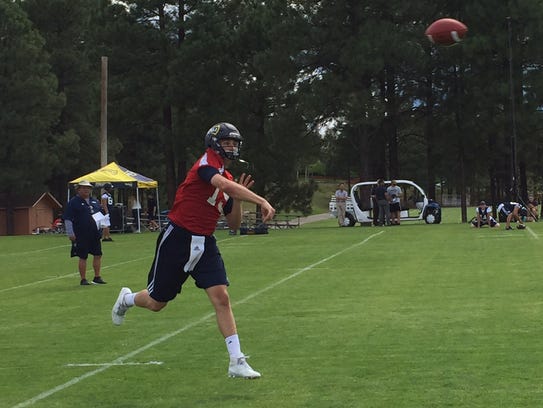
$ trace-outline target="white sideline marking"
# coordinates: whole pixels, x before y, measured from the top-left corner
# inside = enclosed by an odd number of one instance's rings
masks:
[[[97,367],[106,366],[129,366],[152,365],[160,365],[165,364],[161,361],[151,361],[147,362],[131,362],[123,363],[125,362],[113,364],[115,363],[69,363],[64,366],[66,367],[94,367],[99,366]]]
[[[18,404],[12,408],[21,408],[29,406],[54,394],[80,382],[85,379],[103,372],[113,366],[122,365],[127,360],[151,348],[168,340],[173,337],[215,317],[215,313],[213,312],[203,316],[199,319],[161,337],[131,352],[119,357],[111,362],[103,365],[98,368],[41,393],[32,398]],[[261,294],[266,292],[299,275],[346,252],[364,244],[373,238],[385,232],[381,231],[371,235],[364,240],[345,248],[338,252],[299,270],[296,272],[248,296],[243,299],[232,304],[234,306],[243,304]]]
[[[66,244],[68,245],[64,245],[46,248],[37,250],[21,252],[9,253],[0,253],[0,256],[6,256],[21,255],[38,253],[56,249],[69,247],[72,245],[70,244]]]
[[[23,288],[36,285],[47,282],[67,278],[71,278],[75,276],[79,276],[78,272],[68,274],[59,276],[58,276],[36,281],[21,285],[0,289],[0,293]],[[147,259],[151,258],[155,255],[152,255],[145,257],[131,260],[117,263],[115,264],[101,267],[101,270],[113,268],[117,266],[134,262],[138,262]]]
[[[491,238],[500,239],[521,238],[522,238],[522,233],[518,233],[520,234],[507,234],[491,236],[492,235],[479,235],[478,238],[481,239],[486,239],[484,240]],[[533,229],[528,226],[527,225],[526,229],[534,239],[538,240],[540,235],[533,231]]]
[[[538,233],[537,235],[528,225],[526,228],[530,233],[534,239],[539,239]]]
[[[54,277],[32,282],[26,284],[0,289],[0,293],[7,292],[13,290],[24,288],[31,286],[33,286],[51,281],[67,278],[71,278],[75,276],[79,276],[78,272],[68,274]],[[117,263],[110,265],[101,267],[102,270],[117,267],[117,266],[140,261],[154,257],[154,253],[152,255],[145,257],[122,262]],[[14,253],[18,255],[27,253],[26,254],[46,251],[52,249],[61,248],[71,246],[69,245],[64,245],[40,250],[18,253]],[[229,241],[237,237],[230,237],[216,242],[221,242]],[[240,236],[239,238],[246,237],[244,236]]]

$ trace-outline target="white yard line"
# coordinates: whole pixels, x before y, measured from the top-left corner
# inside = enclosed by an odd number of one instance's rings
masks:
[[[16,255],[18,256],[22,255],[38,253],[52,250],[62,248],[66,248],[71,246],[71,244],[66,244],[68,245],[64,245],[58,246],[45,248],[37,250],[20,252],[8,253],[0,253],[0,256],[12,256]]]
[[[530,233],[534,239],[539,239],[539,237],[528,225],[526,229],[530,232]]]
[[[523,236],[522,232],[513,232],[509,233],[507,230],[505,234],[489,235],[478,235],[479,240],[480,239],[493,239],[491,238],[498,239],[510,239],[523,238]],[[539,235],[535,232],[528,226],[527,225],[526,229],[534,239],[538,240],[539,239]]]
[[[52,395],[80,382],[85,379],[103,372],[111,367],[126,364],[125,361],[155,346],[164,342],[177,335],[203,323],[215,317],[215,312],[204,315],[199,319],[161,337],[139,348],[97,368],[82,375],[74,378],[62,384],[41,393],[33,397],[14,406],[13,408],[20,408],[27,407]],[[293,278],[343,254],[366,243],[373,238],[385,232],[381,231],[371,235],[365,239],[341,250],[308,266],[298,270],[290,275],[263,288],[253,293],[241,300],[233,303],[234,306],[242,304],[276,287]]]
[[[69,363],[64,366],[66,367],[91,367],[114,366],[133,366],[156,365],[160,365],[165,364],[161,361],[150,361],[148,362],[138,362],[116,363],[117,364],[109,363]]]
[[[18,289],[29,287],[56,280],[68,278],[72,278],[79,275],[78,271],[73,273],[63,275],[55,276],[21,285],[0,289],[0,293],[2,293]],[[101,267],[102,270],[114,268],[120,265],[131,263],[153,258],[154,254],[149,256],[145,257],[122,262],[117,263],[110,265]],[[71,245],[64,245],[62,246],[52,247],[45,249],[33,251],[17,253],[12,253],[8,255],[15,255],[28,254],[46,251],[48,250],[67,247]],[[239,237],[232,237],[226,238],[217,242],[223,243],[235,239],[240,239],[246,236],[241,236]]]
[[[0,289],[0,293],[7,292],[13,290],[24,288],[41,284],[43,283],[66,278],[71,278],[75,276],[79,276],[78,272],[62,275],[41,280],[36,281],[21,285]],[[116,263],[115,264],[101,267],[102,270],[113,268],[117,267],[117,266],[140,261],[152,258],[154,256],[148,256],[146,257],[140,258],[122,262]]]

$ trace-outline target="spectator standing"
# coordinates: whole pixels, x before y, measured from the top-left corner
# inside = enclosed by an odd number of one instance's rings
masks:
[[[109,242],[113,241],[110,235],[111,217],[112,210],[114,202],[112,192],[113,186],[111,183],[107,183],[103,186],[104,192],[101,197],[101,201],[102,213],[107,216],[101,223],[102,229],[102,242]]]
[[[375,199],[376,199],[379,211],[379,218],[378,225],[381,226],[385,225],[388,226],[390,225],[390,213],[389,198],[385,184],[383,179],[378,179],[374,192]]]
[[[129,204],[131,208],[131,211],[135,228],[138,232],[140,229],[140,224],[141,204],[140,204],[137,196],[131,196],[129,200]]]
[[[236,325],[227,288],[229,283],[223,261],[213,234],[220,216],[224,214],[230,229],[239,229],[242,217],[241,202],[247,201],[260,206],[263,223],[273,218],[275,210],[267,200],[249,190],[254,183],[250,175],[242,174],[237,183],[227,169],[230,163],[239,158],[242,137],[236,127],[228,123],[220,123],[213,126],[205,136],[205,152],[189,171],[185,180],[178,188],[173,206],[168,215],[170,223],[160,234],[157,240],[155,256],[148,275],[148,287],[134,294],[129,288],[122,288],[112,310],[112,320],[115,325],[120,325],[123,321],[127,310],[134,305],[157,312],[162,309],[181,292],[182,286],[190,275],[195,281],[197,287],[205,290],[214,308],[219,329],[225,340],[227,350],[230,356],[228,375],[232,377],[259,378],[260,373],[252,369],[246,361],[246,356],[242,353]]]
[[[335,193],[336,203],[337,215],[338,223],[341,228],[345,226],[346,202],[348,195],[347,190],[346,192],[344,183],[340,183]]]
[[[158,231],[160,228],[156,220],[157,218],[157,202],[153,194],[149,194],[148,196],[147,203],[147,213],[149,224],[149,229],[152,231]]]
[[[376,184],[372,186],[371,193],[371,203],[372,213],[373,225],[378,227],[379,223],[379,208],[375,192],[378,186],[377,184]]]
[[[400,216],[401,208],[400,204],[402,192],[401,188],[397,184],[396,180],[392,180],[390,186],[388,186],[387,191],[390,201],[390,216],[392,225],[400,225]]]
[[[63,217],[65,222],[66,233],[72,243],[71,256],[79,258],[78,264],[78,268],[80,276],[80,285],[90,285],[86,278],[87,260],[89,254],[93,254],[94,284],[105,284],[100,274],[102,253],[101,244],[101,231],[93,215],[97,214],[101,214],[101,206],[99,201],[91,196],[93,185],[88,181],[84,180],[79,182],[76,186],[76,194],[68,203]]]

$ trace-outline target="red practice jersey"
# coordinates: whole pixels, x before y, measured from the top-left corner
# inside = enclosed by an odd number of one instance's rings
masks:
[[[219,218],[223,213],[223,209],[229,197],[224,193],[199,177],[198,173],[198,169],[204,166],[210,166],[217,169],[221,175],[233,181],[233,177],[224,167],[224,162],[220,155],[211,149],[209,147],[204,154],[192,167],[183,183],[178,187],[174,204],[167,217],[175,224],[197,235],[212,235],[215,230]]]

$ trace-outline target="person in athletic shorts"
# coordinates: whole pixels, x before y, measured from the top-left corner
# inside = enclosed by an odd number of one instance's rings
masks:
[[[526,209],[520,204],[516,202],[507,202],[499,204],[497,210],[498,214],[501,214],[506,220],[506,230],[510,230],[514,229],[510,225],[511,221],[515,221],[518,222],[517,229],[525,229],[525,225],[523,222],[521,217],[526,215],[527,213]]]
[[[480,201],[478,206],[476,209],[476,215],[471,222],[471,226],[478,228],[488,225],[492,228],[501,226],[492,216],[492,208],[487,205],[485,201]]]
[[[258,378],[262,375],[250,367],[241,349],[227,288],[229,283],[222,258],[213,235],[219,217],[224,214],[230,229],[239,229],[242,217],[241,202],[247,201],[260,206],[263,223],[271,220],[275,214],[275,210],[267,200],[249,190],[254,183],[251,176],[242,174],[236,183],[226,168],[233,161],[239,159],[242,138],[237,128],[231,124],[225,122],[214,125],[205,136],[206,150],[189,171],[185,180],[178,188],[173,206],[168,215],[170,223],[159,235],[154,258],[148,276],[148,287],[135,293],[123,286],[112,309],[112,320],[115,325],[122,324],[127,310],[134,305],[154,311],[160,311],[181,292],[182,286],[189,276],[194,279],[197,287],[205,290],[214,308],[219,329],[225,340],[230,359],[228,373],[229,377]]]
[[[76,194],[67,204],[63,217],[65,221],[66,234],[72,243],[71,251],[70,253],[71,257],[78,257],[78,268],[80,276],[80,285],[86,286],[90,284],[86,277],[87,261],[89,253],[93,255],[93,261],[94,277],[92,281],[93,284],[103,284],[107,283],[100,276],[102,252],[101,243],[101,231],[92,215],[101,212],[100,202],[91,196],[93,186],[88,180],[82,180],[75,186]]]
[[[112,210],[114,201],[112,193],[113,186],[111,183],[107,183],[103,186],[104,192],[101,197],[102,213],[107,216],[101,223],[102,231],[102,242],[109,242],[113,241],[110,235],[111,217]]]
[[[401,211],[400,203],[402,194],[402,190],[397,184],[396,180],[392,180],[391,185],[387,187],[387,192],[390,198],[390,211],[391,225],[400,225]]]

